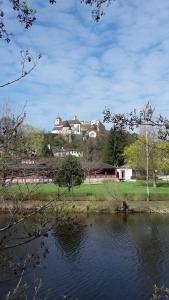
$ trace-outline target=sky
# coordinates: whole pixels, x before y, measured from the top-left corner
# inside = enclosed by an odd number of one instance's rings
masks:
[[[11,108],[19,112],[26,103],[27,121],[36,127],[49,131],[53,128],[55,118],[59,115],[64,119],[70,119],[76,114],[80,120],[91,120],[98,119],[103,120],[103,111],[106,106],[114,113],[125,113],[135,109],[142,109],[148,101],[156,108],[156,112],[169,118],[169,0],[148,0],[114,0],[110,7],[104,9],[105,14],[98,23],[94,22],[91,15],[91,8],[81,4],[79,0],[57,0],[57,5],[49,5],[48,0],[38,1],[29,1],[37,10],[37,20],[29,30],[25,30],[16,18],[16,14],[12,10],[8,0],[4,0],[2,5],[6,18],[6,25],[9,31],[13,33],[12,41],[8,44],[0,40],[0,84],[17,77],[21,73],[20,56],[20,49],[27,49],[36,55],[41,52],[42,56],[35,70],[25,78],[14,84],[0,89],[0,104],[8,103]]]

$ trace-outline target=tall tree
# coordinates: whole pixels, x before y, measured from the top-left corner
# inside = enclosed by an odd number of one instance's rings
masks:
[[[124,164],[124,154],[123,156],[124,148],[128,145],[135,141],[135,135],[132,135],[128,132],[122,129],[120,129],[112,128],[109,132],[107,139],[105,143],[104,152],[104,161],[111,164],[115,166],[119,166]]]
[[[149,173],[151,177],[157,172],[163,171],[167,166],[167,162],[169,163],[168,159],[167,150],[169,151],[169,142],[156,140],[151,137],[148,137],[149,151],[148,156],[149,154]],[[124,153],[127,163],[129,166],[135,169],[142,170],[146,172],[146,139],[144,135],[140,135],[137,140],[132,144],[125,148]]]
[[[149,178],[153,179],[153,186],[156,187],[156,183],[157,175],[161,173],[166,174],[168,174],[169,170],[169,142],[167,141],[162,141],[156,140],[151,137],[148,137],[148,156]],[[147,168],[147,140],[145,136],[144,135],[140,135],[137,141],[131,145],[125,148],[124,153],[127,163],[131,168],[144,171],[146,174]]]

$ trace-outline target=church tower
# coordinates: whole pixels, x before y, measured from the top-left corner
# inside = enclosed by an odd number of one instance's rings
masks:
[[[55,125],[57,126],[61,125],[62,121],[61,117],[58,116],[55,120]]]

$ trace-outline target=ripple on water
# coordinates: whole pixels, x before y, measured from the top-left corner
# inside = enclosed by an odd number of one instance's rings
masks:
[[[142,215],[132,216],[125,220],[120,216],[101,215],[103,216],[93,216],[86,218],[87,227],[83,226],[79,229],[71,231],[71,228],[64,228],[60,231],[55,231],[48,239],[50,252],[46,259],[46,268],[39,268],[36,273],[42,280],[41,297],[47,293],[47,300],[63,299],[64,294],[71,300],[78,298],[80,300],[132,300],[145,300],[149,299],[152,292],[153,283],[169,285],[169,222],[167,218],[166,219],[154,216]],[[31,274],[33,279],[34,273]]]

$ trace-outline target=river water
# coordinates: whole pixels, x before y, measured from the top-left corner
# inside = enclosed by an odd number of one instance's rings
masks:
[[[110,299],[119,300],[139,300],[150,299],[154,284],[169,286],[169,215],[155,215],[137,214],[126,217],[113,215],[102,215],[82,216],[80,226],[64,225],[60,227],[55,227],[45,239],[47,246],[47,254],[43,258],[43,263],[36,267],[31,267],[25,272],[24,279],[29,285],[29,294],[33,289],[35,280],[40,277],[43,282],[38,295],[49,300],[64,299],[64,296],[71,300],[79,299],[80,300],[106,300]],[[1,271],[0,280],[0,299],[4,299],[5,294],[16,285],[17,279],[17,275],[12,272]],[[16,259],[40,247],[40,241],[35,241],[30,244],[20,247],[15,248],[12,253]]]

